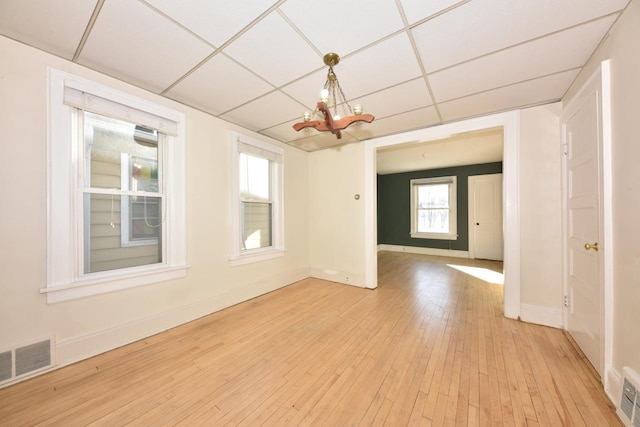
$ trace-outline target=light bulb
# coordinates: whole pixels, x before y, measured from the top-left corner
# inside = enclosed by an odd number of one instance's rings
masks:
[[[305,111],[303,115],[303,118],[304,122],[307,122],[311,120],[311,113],[309,111]]]
[[[355,115],[361,115],[363,111],[363,109],[361,105],[360,104],[356,104],[354,107],[353,111]]]
[[[322,102],[327,103],[329,98],[329,91],[326,89],[322,89],[320,92],[320,98]]]
[[[337,120],[336,121],[341,119],[341,116],[339,115],[335,115],[334,117],[333,115],[333,120]]]

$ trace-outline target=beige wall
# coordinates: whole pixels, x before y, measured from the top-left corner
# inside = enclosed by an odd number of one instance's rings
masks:
[[[335,149],[329,149],[311,153],[309,165],[310,199],[310,263],[312,276],[363,287],[365,283],[364,200],[364,144],[351,144]],[[359,201],[354,198],[355,194],[361,195]]]
[[[638,222],[640,215],[640,168],[638,164],[640,157],[640,107],[638,103],[640,96],[640,1],[632,0],[627,9],[616,24],[610,35],[593,56],[563,101],[569,103],[578,90],[600,65],[601,61],[610,59],[611,76],[612,155],[613,249],[613,264],[614,306],[613,367],[619,374],[626,365],[640,373],[640,333],[637,328],[640,323],[640,238],[640,226]]]
[[[308,153],[284,145],[285,236],[286,253],[284,257],[243,266],[230,267],[227,260],[229,220],[228,208],[230,131],[235,130],[266,141],[265,138],[200,112],[39,51],[0,36],[0,181],[3,185],[0,250],[0,351],[45,338],[55,338],[58,362],[67,363],[173,326],[309,276],[309,210]],[[48,305],[44,294],[38,291],[46,285],[46,130],[45,73],[47,65],[173,108],[186,114],[186,154],[187,244],[189,268],[186,278],[83,299]]]
[[[561,190],[561,140],[559,124],[560,103],[521,110],[520,170],[521,262],[521,304],[555,310],[559,322],[556,326],[560,327],[563,296],[562,277]],[[525,309],[523,320],[527,320]]]

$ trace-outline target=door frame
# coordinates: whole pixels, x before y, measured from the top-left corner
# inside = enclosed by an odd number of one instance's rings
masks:
[[[471,215],[475,208],[475,182],[481,179],[481,177],[501,175],[501,188],[502,190],[503,173],[496,173],[494,174],[472,175],[468,176],[468,241],[468,255],[470,259],[475,259],[475,233],[473,232],[475,225],[475,217]],[[503,232],[503,258],[504,260],[504,230]]]
[[[566,123],[584,102],[585,98],[592,94],[594,85],[600,85],[601,89],[599,111],[602,120],[601,127],[600,143],[598,149],[598,167],[600,199],[599,213],[600,219],[598,241],[602,243],[600,247],[602,263],[600,270],[602,286],[601,329],[603,350],[602,355],[602,375],[601,380],[604,385],[605,391],[609,390],[613,351],[613,232],[612,209],[612,159],[611,112],[610,61],[606,59],[587,81],[581,87],[574,98],[564,107],[560,117],[560,121],[562,141],[562,220],[563,294],[567,297],[569,284],[568,275],[568,217],[567,194],[568,187],[567,176],[567,157],[564,153],[566,145]],[[563,329],[568,330],[568,306],[563,303]]]
[[[377,198],[376,153],[378,148],[404,144],[414,142],[441,139],[462,133],[499,127],[503,128],[503,199],[504,279],[504,317],[518,319],[521,311],[520,294],[520,211],[519,201],[520,139],[520,110],[515,110],[441,125],[364,141],[364,180],[365,222],[364,226],[365,250],[365,287],[370,288],[377,288]]]

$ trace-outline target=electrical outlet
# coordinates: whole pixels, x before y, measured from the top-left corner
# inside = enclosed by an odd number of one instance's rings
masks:
[[[350,281],[350,277],[348,275],[345,277],[345,281],[348,282]]]

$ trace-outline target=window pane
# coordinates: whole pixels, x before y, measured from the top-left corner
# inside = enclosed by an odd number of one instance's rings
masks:
[[[129,187],[122,190],[145,191],[158,191],[158,135],[156,131],[134,126],[134,124],[84,111],[85,174],[85,187],[100,188],[114,188],[121,189],[122,159],[130,159],[131,178],[129,182]]]
[[[240,153],[239,159],[240,165],[240,194],[241,198],[256,200],[270,200],[270,160],[254,156],[244,153]]]
[[[428,185],[422,185],[418,187],[418,208],[449,208],[449,184],[430,184]]]
[[[138,156],[130,156],[130,158],[123,157],[121,161],[123,160],[128,163],[129,183],[128,188],[122,188],[123,190],[152,192],[158,192],[158,165],[157,160]]]
[[[242,222],[243,226],[242,235],[242,240],[243,250],[262,248],[272,246],[272,206],[270,203],[256,202],[242,202]]]
[[[127,202],[128,196],[93,194],[84,194],[85,217],[84,238],[84,274],[90,273],[158,263],[162,263],[161,237],[162,227],[158,217],[146,216],[141,216],[132,221],[131,232],[139,237],[145,239],[145,244],[141,245],[123,247],[121,236],[122,228],[120,211],[122,206]],[[159,214],[160,199],[148,197],[148,206],[155,206],[155,215]]]
[[[441,233],[449,233],[449,209],[418,209],[418,232]]]
[[[129,232],[129,237],[130,241],[136,241],[152,239],[156,239],[159,237],[162,224],[160,198],[156,197],[135,196],[128,197],[130,205],[130,220],[131,224]]]

